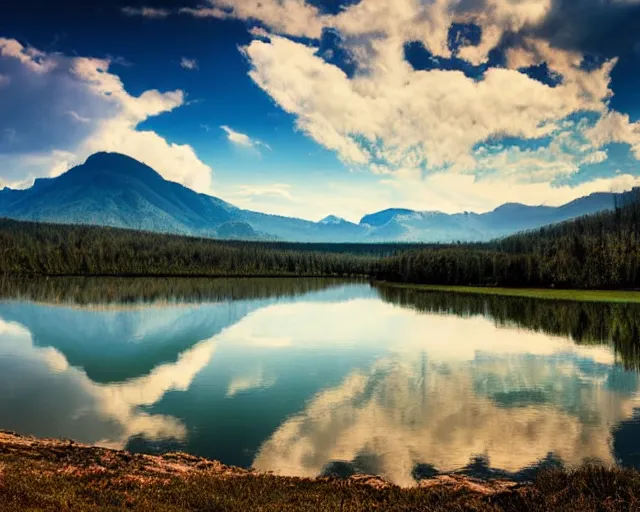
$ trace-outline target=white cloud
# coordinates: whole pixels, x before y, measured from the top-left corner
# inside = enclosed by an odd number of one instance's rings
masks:
[[[253,148],[254,145],[252,139],[248,135],[235,131],[229,127],[224,125],[220,128],[227,133],[227,137],[229,141],[236,145],[243,146],[249,148]]]
[[[52,70],[56,65],[55,57],[50,57],[45,53],[32,47],[25,47],[15,40],[0,37],[0,57],[11,58],[16,59],[31,70],[38,73],[43,73]]]
[[[241,208],[278,215],[301,218],[315,221],[333,213],[357,224],[364,215],[388,208],[408,208],[420,211],[441,211],[447,213],[457,213],[463,211],[488,212],[508,201],[535,206],[539,205],[558,206],[595,192],[621,192],[640,185],[640,177],[621,172],[607,178],[600,178],[577,185],[553,185],[546,181],[524,180],[516,173],[509,176],[498,175],[479,178],[471,174],[454,173],[442,171],[423,177],[421,173],[410,170],[399,170],[392,174],[382,175],[375,181],[354,183],[346,179],[325,182],[320,186],[303,183],[285,183],[219,186],[220,195],[233,204]]]
[[[270,38],[271,34],[270,32],[262,27],[250,27],[249,32],[253,37],[260,38]]]
[[[398,195],[404,199],[402,203],[409,208],[435,210],[451,213],[466,211],[484,212],[489,211],[506,202],[517,202],[534,206],[538,205],[559,206],[581,197],[597,192],[623,191],[640,185],[640,177],[627,174],[616,174],[609,178],[599,178],[576,185],[553,186],[549,181],[528,182],[519,180],[513,176],[506,178],[500,175],[480,179],[473,175],[456,174],[445,172],[436,173],[423,179],[413,173],[406,172],[399,176],[390,177],[382,181],[383,184],[395,190]]]
[[[211,192],[212,170],[198,158],[191,146],[171,143],[153,131],[138,129],[138,125],[151,117],[172,111],[186,103],[184,91],[179,90],[164,92],[149,89],[136,97],[128,93],[119,77],[109,71],[110,60],[81,57],[69,57],[59,54],[48,54],[33,48],[23,46],[15,40],[0,39],[0,58],[19,62],[20,66],[12,68],[23,84],[38,83],[38,89],[33,91],[26,88],[28,95],[18,87],[9,89],[7,94],[14,94],[17,101],[24,102],[26,117],[27,107],[37,99],[39,106],[50,109],[44,133],[33,136],[29,149],[12,159],[11,155],[4,155],[1,159],[12,165],[6,167],[20,171],[20,175],[5,181],[12,186],[23,185],[26,179],[41,176],[56,175],[72,166],[81,163],[91,154],[97,151],[111,151],[124,153],[151,166],[166,178],[183,184],[200,192]],[[51,137],[55,148],[50,151],[40,138]],[[55,95],[32,97],[38,91],[54,91]],[[58,134],[69,130],[69,136],[60,141]],[[74,107],[61,110],[59,106],[68,104]],[[65,117],[72,125],[63,125]],[[24,135],[18,131],[16,138]],[[37,149],[40,142],[43,149]]]
[[[293,200],[293,197],[291,193],[291,187],[289,184],[277,183],[266,185],[239,185],[236,194],[237,196],[247,198],[252,198],[268,196],[273,197],[278,199]]]
[[[70,110],[66,112],[71,118],[72,118],[76,121],[82,123],[87,123],[91,121],[88,117],[86,117],[82,116],[75,111],[74,110]]]
[[[259,148],[262,147],[270,151],[273,149],[267,144],[263,142],[256,139],[253,139],[247,135],[236,131],[226,125],[222,125],[220,128],[226,132],[228,140],[235,145],[243,147],[249,149],[255,150],[259,152]]]
[[[473,168],[471,149],[489,138],[507,136],[530,139],[548,136],[565,117],[578,111],[602,109],[610,93],[608,86],[610,65],[590,73],[580,72],[585,84],[602,84],[586,95],[584,83],[576,79],[553,88],[512,69],[489,68],[482,81],[476,81],[457,71],[415,71],[404,58],[402,39],[372,42],[377,55],[372,60],[370,73],[349,79],[341,70],[315,55],[315,49],[282,37],[272,36],[270,42],[255,40],[244,50],[254,67],[249,76],[285,110],[297,116],[297,126],[322,145],[336,151],[346,163],[368,164],[381,159],[393,167],[419,166],[426,163],[431,169],[454,164]]]
[[[595,164],[603,162],[607,160],[608,156],[608,151],[595,151],[586,157],[583,161],[583,163],[588,164]]]
[[[544,202],[557,202],[561,196],[573,199],[579,190],[608,186],[605,181],[598,180],[583,188],[554,187],[549,184],[572,175],[586,165],[604,164],[608,153],[599,149],[609,141],[629,142],[640,156],[635,129],[621,126],[607,136],[593,132],[578,145],[578,136],[587,134],[584,125],[579,129],[566,119],[589,112],[606,119],[612,94],[610,75],[618,60],[612,57],[595,70],[582,67],[583,53],[557,48],[533,30],[552,14],[552,0],[495,0],[460,2],[455,0],[413,1],[362,0],[334,15],[323,14],[305,0],[209,0],[203,8],[187,11],[200,16],[230,17],[260,24],[249,29],[255,39],[242,49],[252,66],[250,76],[281,108],[295,116],[297,127],[321,145],[336,152],[347,165],[367,168],[376,174],[414,175],[425,169],[438,176],[424,178],[421,191],[443,172],[472,174],[483,179],[473,180],[475,196],[484,196],[483,176],[493,173],[505,179],[508,187],[516,186],[528,204],[533,196]],[[506,53],[506,68],[489,68],[480,81],[455,70],[415,70],[405,59],[404,44],[419,40],[435,57],[452,57],[448,42],[450,28],[453,22],[478,24],[482,38],[478,46],[462,46],[456,56],[477,65],[487,61],[489,53],[507,33],[518,35]],[[317,54],[318,47],[291,40],[288,36],[318,38],[325,27],[338,30],[343,48],[359,67],[352,78]],[[514,139],[537,140],[549,136],[554,142],[543,148],[529,150],[510,145],[493,154],[477,155],[477,149],[490,140]],[[559,83],[553,87],[527,75],[519,69],[544,64]]]
[[[318,9],[302,0],[208,0],[203,6],[195,8],[182,8],[180,12],[198,17],[212,17],[221,19],[230,18],[236,18],[244,20],[260,20],[275,30],[292,35],[298,36],[319,37],[323,27],[323,22]]]
[[[636,159],[640,160],[640,122],[631,122],[628,115],[619,113],[614,111],[609,111],[603,116],[593,128],[587,131],[586,135],[598,148],[610,142],[625,143],[630,145]]]
[[[388,205],[401,206],[403,201],[394,202],[391,194],[392,190],[384,184],[355,184],[346,179],[339,181],[326,181],[319,185],[312,183],[304,183],[304,176],[300,183],[254,183],[250,185],[233,185],[224,187],[220,184],[220,194],[228,201],[241,208],[277,215],[300,218],[316,221],[334,213],[353,222],[358,222],[364,215],[381,209]]]
[[[197,70],[198,68],[198,63],[196,59],[191,59],[184,57],[182,57],[180,63],[181,67],[188,70]]]
[[[121,12],[128,16],[139,16],[156,19],[161,18],[165,18],[170,15],[170,11],[166,9],[159,8],[145,7],[132,7],[129,6],[121,8]]]

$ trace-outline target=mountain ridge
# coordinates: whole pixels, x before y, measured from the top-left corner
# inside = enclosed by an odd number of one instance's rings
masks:
[[[23,220],[78,224],[90,224],[228,239],[277,240],[300,242],[430,242],[483,241],[560,222],[584,215],[613,208],[615,194],[604,192],[595,193],[556,207],[540,205],[530,206],[519,203],[506,203],[487,213],[466,212],[451,214],[435,211],[419,211],[403,208],[389,208],[363,216],[357,225],[332,214],[317,222],[241,209],[216,197],[196,192],[180,184],[165,179],[151,167],[125,155],[117,153],[98,152],[88,157],[85,162],[54,178],[37,178],[31,188],[23,190],[4,188],[0,190],[0,216]]]

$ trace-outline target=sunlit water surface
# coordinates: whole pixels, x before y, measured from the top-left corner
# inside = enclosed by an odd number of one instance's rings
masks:
[[[262,280],[262,293],[247,299],[234,292],[234,299],[164,300],[143,303],[82,305],[38,300],[0,300],[0,428],[38,436],[71,438],[83,442],[152,453],[180,450],[237,465],[289,475],[310,476],[362,472],[380,475],[405,486],[436,472],[463,471],[481,476],[524,476],[544,464],[579,464],[586,459],[636,466],[640,463],[640,426],[636,420],[639,403],[639,381],[635,363],[639,310],[632,305],[578,304],[410,292],[375,288],[362,283],[328,283],[271,292]]]

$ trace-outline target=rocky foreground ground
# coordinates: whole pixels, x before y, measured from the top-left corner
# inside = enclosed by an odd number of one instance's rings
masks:
[[[0,431],[0,511],[34,510],[79,511],[87,510],[220,511],[367,511],[371,510],[414,511],[468,510],[489,511],[565,510],[569,511],[624,510],[640,510],[640,472],[589,466],[569,472],[556,470],[541,474],[535,482],[484,481],[453,475],[424,480],[417,487],[405,489],[392,485],[379,478],[367,476],[357,476],[346,479],[321,478],[303,479],[259,473],[180,453],[152,456],[83,445],[67,440],[38,439]]]

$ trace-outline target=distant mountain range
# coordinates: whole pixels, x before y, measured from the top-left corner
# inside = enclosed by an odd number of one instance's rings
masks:
[[[483,214],[469,213],[448,214],[434,211],[416,211],[405,209],[389,209],[364,216],[358,224],[331,215],[318,222],[267,214],[241,209],[213,196],[197,193],[179,184],[165,180],[153,169],[125,155],[101,152],[90,156],[86,162],[55,178],[37,179],[31,188],[24,190],[0,189],[0,216],[14,219],[74,224],[90,224],[229,239],[260,240],[278,240],[300,242],[390,242],[395,241],[420,242],[483,241],[613,208],[615,193],[595,193],[558,207],[537,206],[509,203]]]

